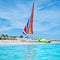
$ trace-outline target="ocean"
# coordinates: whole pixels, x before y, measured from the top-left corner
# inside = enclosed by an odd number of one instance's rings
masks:
[[[60,43],[55,43],[45,44],[41,43],[43,44],[32,44],[28,45],[30,44],[26,44],[24,45],[25,44],[19,45],[0,45],[0,60],[60,60]]]

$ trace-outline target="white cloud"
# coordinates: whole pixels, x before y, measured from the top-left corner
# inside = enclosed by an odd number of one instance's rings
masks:
[[[11,26],[12,27],[5,27],[1,29],[0,30],[1,31],[5,31],[3,30],[7,31],[10,30],[14,28],[19,28],[23,29],[24,27],[24,25],[26,25],[28,19],[29,19],[31,12],[32,7],[32,3],[28,4],[24,4],[26,5],[22,4],[16,4],[17,8],[14,8],[7,11],[6,10],[4,11],[5,10],[0,11],[0,17],[8,19],[9,22],[10,20]],[[41,9],[41,11],[36,7],[35,7],[36,9],[35,8],[34,19],[34,31],[43,32],[45,32],[58,25],[58,24],[60,17],[60,10],[56,10],[52,9],[48,10],[44,10],[42,11]],[[45,21],[50,23],[48,24],[47,22],[47,25],[42,25],[41,23]],[[56,2],[51,2],[53,3],[48,4],[49,7],[51,5]],[[43,1],[46,2],[43,0],[42,2],[43,4]],[[43,8],[43,7],[44,6],[40,7]],[[36,4],[34,5],[36,6]],[[26,17],[26,21],[25,19]],[[39,2],[40,2],[40,1],[39,0]]]
[[[1,29],[0,27],[0,32],[6,31],[10,31],[13,27],[2,27]]]
[[[50,29],[58,25],[58,24],[57,24],[59,21],[57,21],[57,18],[59,19],[60,18],[59,15],[60,12],[59,11],[42,11],[41,13],[40,11],[35,11],[35,17],[34,17],[34,31],[39,31],[40,32],[48,31]],[[12,25],[11,27],[13,27],[11,28],[10,27],[8,28],[7,26],[6,29],[10,30],[9,29],[12,29],[12,28],[22,28],[23,29],[25,24],[26,26],[27,20],[25,21],[25,19],[24,18],[27,18],[28,20],[29,16],[28,17],[26,17],[28,15],[28,12],[26,16],[26,13],[22,14],[19,13],[18,11],[17,12],[12,10],[11,12],[6,12],[4,13],[4,12],[1,12],[1,15],[0,16],[6,18],[11,22],[11,25]],[[43,21],[46,21],[49,22],[49,24],[47,23],[47,25],[44,26],[44,25],[39,24],[42,23]],[[21,19],[23,19],[21,20]],[[30,14],[29,14],[30,15]],[[25,21],[25,22],[24,21]],[[37,21],[37,22],[36,22]],[[3,29],[3,28],[2,28]],[[2,30],[1,30],[2,31]]]

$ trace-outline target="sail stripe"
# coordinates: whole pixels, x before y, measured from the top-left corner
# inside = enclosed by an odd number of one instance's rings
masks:
[[[27,34],[33,34],[33,23],[34,11],[34,2],[33,4],[31,16],[24,28],[24,33]]]
[[[27,35],[29,30],[29,24],[30,26],[29,22],[30,24],[29,20],[29,18],[26,26],[27,31]]]

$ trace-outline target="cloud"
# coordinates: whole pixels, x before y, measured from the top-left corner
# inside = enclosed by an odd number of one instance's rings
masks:
[[[45,10],[49,10],[53,9],[57,10],[60,9],[60,3],[59,5],[60,1],[58,0],[47,0],[43,1],[44,0],[40,1],[43,3],[39,3],[39,1],[37,5],[38,9],[38,10],[42,11]]]
[[[47,31],[56,26],[60,25],[59,22],[60,22],[59,18],[60,20],[59,14],[60,16],[60,11],[59,10],[57,11],[51,10],[49,11],[45,11],[41,12],[39,11],[35,13],[36,15],[35,14],[34,26],[34,30],[41,31],[39,32]],[[37,21],[37,22],[36,23],[36,21]]]
[[[53,34],[51,33],[57,34],[58,36],[59,32],[60,29],[58,29],[60,25],[60,1],[58,0],[29,0],[30,1],[26,0],[21,1],[23,0],[12,0],[14,1],[10,0],[5,0],[7,1],[1,0],[0,3],[0,18],[3,18],[2,20],[0,19],[0,25],[1,23],[0,27],[0,29],[1,27],[0,32],[6,31],[10,31],[10,32],[14,30],[15,29],[20,29],[21,30],[22,28],[22,31],[27,22],[30,17],[32,8],[32,5],[33,1],[34,1],[35,4],[34,7],[35,5],[34,10],[34,28],[33,26],[34,30],[34,35],[36,33],[38,36],[40,32],[41,34],[41,35],[45,36],[46,34],[50,36]],[[53,32],[57,31],[56,32],[56,33]]]
[[[6,19],[2,18],[0,18],[0,28],[7,26],[5,27],[7,27],[11,26],[10,22]]]

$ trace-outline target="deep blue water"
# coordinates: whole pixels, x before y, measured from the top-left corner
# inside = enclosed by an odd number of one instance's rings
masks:
[[[59,43],[56,43],[52,44],[42,44],[28,45],[0,45],[0,60],[60,60],[60,44]]]

